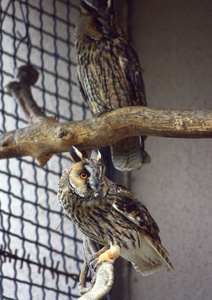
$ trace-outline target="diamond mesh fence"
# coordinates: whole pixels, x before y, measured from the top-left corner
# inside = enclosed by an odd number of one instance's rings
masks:
[[[0,299],[75,299],[79,297],[78,284],[80,271],[83,260],[82,237],[69,219],[65,218],[59,227],[63,214],[57,200],[57,186],[61,173],[69,163],[68,154],[59,154],[53,156],[42,170],[39,165],[33,158],[28,157],[0,160]],[[76,58],[73,41],[76,22],[80,15],[79,6],[79,1],[59,0],[48,1],[44,0],[35,1],[31,0],[16,1],[2,0],[0,4],[0,54],[0,111],[0,129],[2,133],[28,126],[23,112],[14,99],[6,92],[5,85],[12,81],[17,68],[22,65],[31,64],[39,71],[39,79],[32,90],[33,96],[41,109],[49,116],[56,116],[58,121],[78,120],[85,119],[89,114],[82,101],[78,91],[76,80]]]

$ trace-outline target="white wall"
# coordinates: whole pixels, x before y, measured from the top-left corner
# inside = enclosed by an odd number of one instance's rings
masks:
[[[148,208],[160,227],[162,242],[170,253],[171,259],[178,275],[173,276],[164,270],[145,278],[138,275],[132,270],[131,293],[131,299],[150,299],[159,300],[174,299],[179,300],[186,299],[211,299],[212,267],[212,257],[211,253],[212,239],[211,228],[212,206],[212,139],[187,140],[183,139],[148,137],[146,144],[146,150],[151,154],[152,160],[151,164],[144,166],[140,171],[132,173],[132,190],[138,198],[142,200]],[[212,107],[211,95],[212,89],[212,2],[208,0],[201,1],[197,0],[188,1],[184,0],[177,1],[153,0],[134,0],[132,6],[132,16],[131,20],[133,43],[139,54],[144,71],[143,75],[146,87],[147,99],[149,107],[181,109],[206,109]]]

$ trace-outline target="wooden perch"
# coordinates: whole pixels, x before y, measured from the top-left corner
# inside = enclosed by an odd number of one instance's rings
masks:
[[[45,123],[50,123],[54,121],[56,117],[47,118],[45,114],[38,106],[32,95],[31,90],[31,86],[35,84],[38,79],[39,75],[38,71],[30,65],[25,65],[17,69],[16,81],[10,82],[6,87],[8,92],[11,96],[15,96],[16,99],[19,103],[23,110],[28,121],[30,125],[37,125]],[[39,153],[34,156],[39,162],[42,168],[53,155],[54,154],[50,152],[46,154],[41,153],[37,152]],[[5,142],[10,142],[10,135],[6,135],[6,137],[4,138],[3,144],[1,143],[1,135],[0,138],[0,144],[4,145]],[[18,135],[17,137],[17,141],[14,135],[14,141],[17,142],[17,149],[18,147]],[[19,135],[18,130],[15,132]],[[30,137],[28,137],[28,138],[30,142]],[[0,149],[0,155],[1,153],[1,147]]]
[[[104,262],[98,269],[97,271],[96,280],[94,285],[92,289],[78,299],[82,300],[99,300],[103,299],[103,297],[109,293],[112,287],[114,277],[114,268],[112,264]]]
[[[14,95],[21,106],[29,123],[31,125],[45,120],[46,116],[37,105],[37,104],[33,98],[30,87],[35,84],[39,76],[39,72],[30,65],[26,66],[23,66],[19,68],[18,68],[16,77],[18,81],[14,81],[9,83],[6,87],[10,95]]]
[[[30,86],[34,80],[25,80],[19,75],[19,82],[13,82],[13,85],[9,84],[9,92],[14,95],[22,106],[29,121],[30,125],[29,127],[5,133],[0,136],[0,159],[7,158],[27,156],[31,156],[35,158],[39,161],[42,167],[54,153],[67,152],[73,144],[80,150],[91,149],[107,146],[115,143],[126,137],[135,136],[155,136],[181,138],[212,138],[212,109],[200,111],[166,110],[135,106],[117,109],[99,116],[101,117],[81,121],[61,122],[57,122],[54,117],[46,117],[38,107],[31,94]]]
[[[110,292],[111,289],[114,282],[114,268],[112,264],[108,262],[105,262],[100,265],[96,271],[94,269],[90,269],[92,274],[93,279],[92,280],[92,287],[88,288],[85,287],[86,279],[88,273],[89,267],[89,262],[92,256],[97,250],[94,245],[95,243],[90,240],[87,236],[83,235],[83,245],[85,256],[85,261],[81,272],[79,285],[80,293],[84,295],[78,299],[83,300],[101,300],[106,294]]]

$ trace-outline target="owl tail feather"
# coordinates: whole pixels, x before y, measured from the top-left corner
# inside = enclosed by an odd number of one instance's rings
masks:
[[[112,156],[113,163],[115,168],[121,171],[129,171],[139,169],[141,168],[143,164],[149,163],[151,159],[149,155],[144,149],[144,142],[142,137],[142,146],[140,141],[140,137],[129,137],[111,146]]]
[[[151,238],[150,240],[147,235],[143,237],[142,247],[141,252],[142,250],[142,258],[141,256],[139,260],[136,260],[136,262],[132,262],[132,264],[137,272],[143,276],[147,276],[152,274],[159,270],[163,267],[169,272],[173,274],[176,274],[174,268],[171,263],[169,259],[169,255],[166,249],[161,244],[157,242],[153,242]]]

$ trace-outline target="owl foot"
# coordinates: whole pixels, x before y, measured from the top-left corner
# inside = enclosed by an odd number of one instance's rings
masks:
[[[91,266],[95,269],[99,266],[104,262],[107,262],[114,263],[114,262],[118,257],[120,255],[120,251],[118,246],[114,245],[116,246],[110,246],[112,247],[106,246],[99,251],[95,253],[92,257],[90,261]]]
[[[99,257],[103,254],[109,249],[110,249],[110,246],[108,245],[102,248],[97,252],[92,255],[89,261],[89,264],[94,268],[96,268],[96,263],[94,262],[98,261]]]

